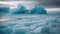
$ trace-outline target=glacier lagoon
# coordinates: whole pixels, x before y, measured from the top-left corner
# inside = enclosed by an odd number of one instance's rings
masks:
[[[46,11],[43,7],[40,7],[40,8],[36,6],[30,10],[26,9],[24,6],[20,6],[19,4],[17,9],[13,9],[11,11],[9,10],[5,12],[6,9],[4,9],[4,11],[3,10],[0,10],[0,34],[60,34],[60,12],[57,11],[57,12],[51,12],[51,13],[50,12],[48,13]],[[22,9],[21,8],[22,8]],[[21,10],[20,10],[21,9]],[[2,11],[2,12],[1,12]],[[30,12],[29,12],[30,11]]]
[[[1,16],[0,21],[0,34],[60,34],[60,12],[50,12],[52,13],[42,14],[14,14],[4,13],[6,14],[2,13],[4,15],[0,15]]]

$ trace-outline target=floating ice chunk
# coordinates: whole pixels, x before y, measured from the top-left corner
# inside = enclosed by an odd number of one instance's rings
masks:
[[[9,12],[10,8],[8,7],[0,7],[0,12],[7,13]]]
[[[44,34],[44,33],[49,34],[50,32],[50,28],[48,27],[44,27],[41,29],[41,33]]]
[[[15,32],[12,34],[25,34],[30,30],[23,28],[18,28],[20,29],[15,29]]]
[[[28,13],[28,10],[23,6],[19,4],[17,8],[12,11],[14,11],[13,14],[23,14],[26,13],[24,14]]]
[[[0,30],[0,34],[7,34],[4,30]]]
[[[5,28],[7,29],[0,30],[0,34],[9,34],[13,32],[13,29],[11,28]]]
[[[0,25],[0,29],[3,29],[9,27],[5,25]]]
[[[8,28],[4,30],[6,31],[5,32],[9,34],[13,32],[13,29],[12,28]]]
[[[35,7],[31,9],[31,14],[46,14],[46,10],[42,7],[38,6],[35,6]]]

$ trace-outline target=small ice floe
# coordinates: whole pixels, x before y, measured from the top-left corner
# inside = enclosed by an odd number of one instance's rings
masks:
[[[1,18],[0,21],[7,21],[10,20],[8,21],[13,20],[21,20],[21,18]]]
[[[0,19],[0,21],[6,21],[10,19],[3,18],[5,19]]]

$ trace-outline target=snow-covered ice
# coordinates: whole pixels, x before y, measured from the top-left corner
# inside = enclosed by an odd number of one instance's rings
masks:
[[[51,13],[53,14],[47,13],[49,14],[13,14],[3,15],[0,20],[0,34],[60,34],[60,14],[59,16],[60,12],[59,14],[57,13]],[[2,20],[2,21],[1,22],[1,20]]]

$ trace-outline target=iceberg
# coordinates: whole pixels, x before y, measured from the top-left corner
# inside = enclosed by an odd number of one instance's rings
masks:
[[[6,13],[9,13],[10,9],[10,7],[7,7],[3,6],[5,7],[0,7],[0,18],[2,18],[4,16],[9,15]]]
[[[28,13],[28,10],[23,6],[19,4],[18,7],[11,11],[13,11],[13,14],[24,14]]]
[[[9,13],[10,8],[8,7],[0,7],[0,14],[1,12],[4,13]]]
[[[46,14],[47,11],[42,7],[38,6],[36,6],[32,8],[30,12],[32,13],[30,14]]]
[[[18,3],[18,7],[14,9],[13,8],[11,12],[14,14],[46,14],[47,11],[42,7],[38,6],[34,6],[31,10],[25,9],[27,8],[23,6],[19,4]]]

